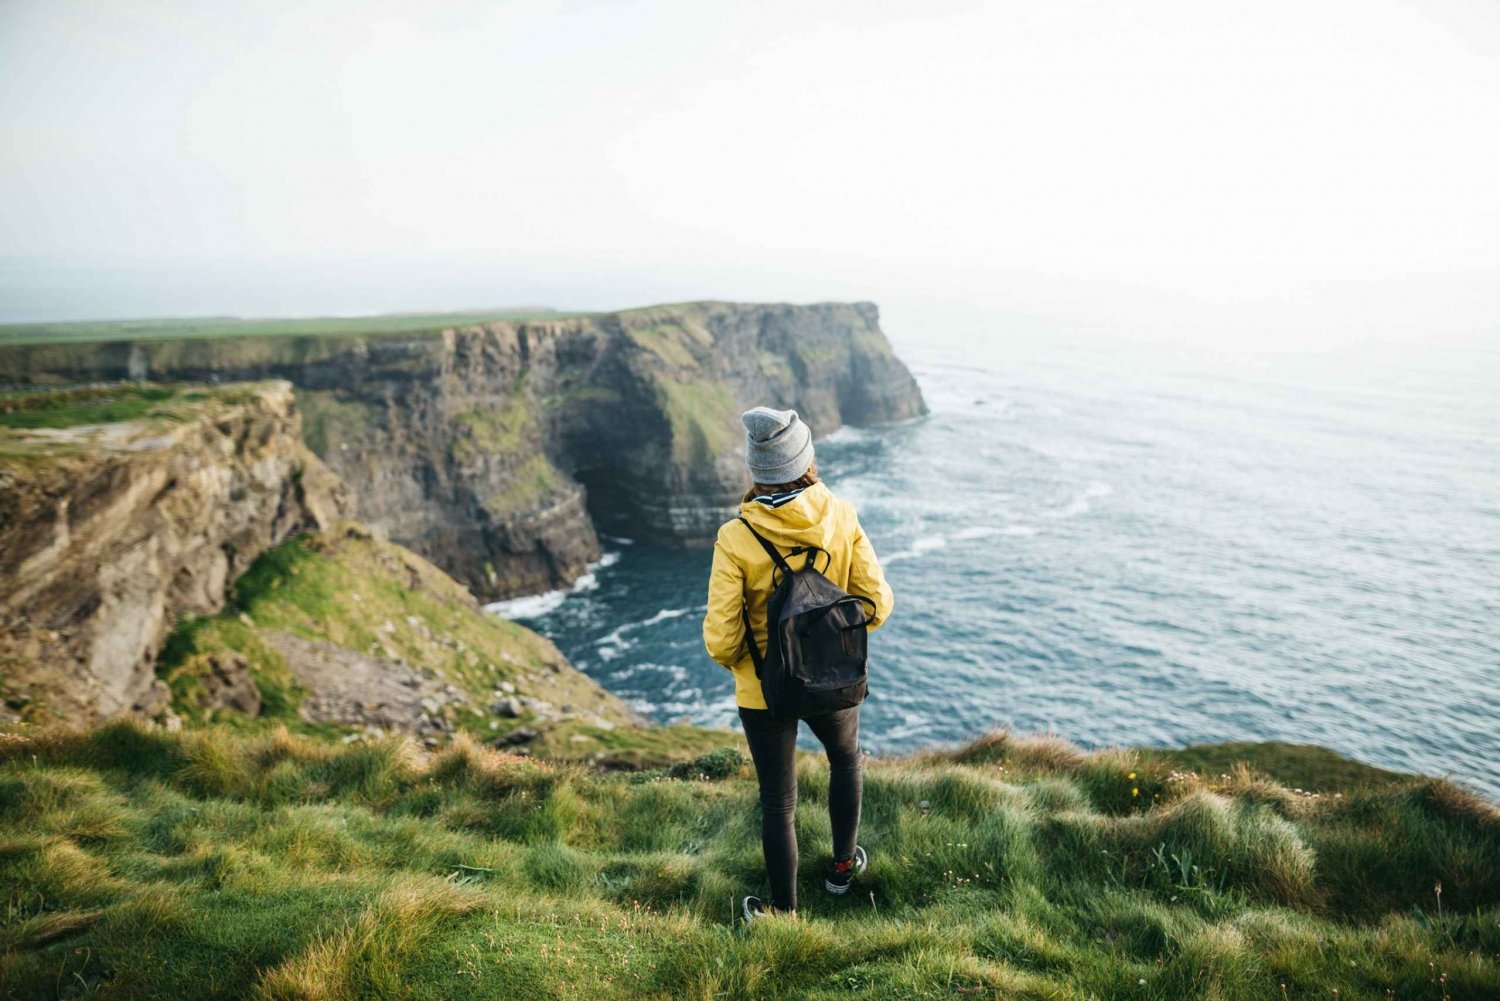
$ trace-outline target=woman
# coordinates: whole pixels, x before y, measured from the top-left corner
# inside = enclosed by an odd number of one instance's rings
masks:
[[[797,719],[779,720],[769,712],[746,640],[741,606],[747,609],[758,650],[766,647],[766,605],[772,589],[773,561],[738,517],[721,526],[715,543],[703,636],[710,657],[734,673],[737,704],[759,780],[763,850],[772,893],[769,905],[753,895],[745,898],[742,912],[747,922],[769,912],[795,913],[798,852],[795,835]],[[851,504],[834,496],[817,476],[810,430],[795,412],[758,407],[741,415],[747,432],[747,460],[754,484],[741,503],[740,514],[757,532],[783,551],[813,544],[829,554],[825,576],[851,594],[867,597],[875,605],[868,627],[876,627],[890,614],[894,598]],[[805,720],[826,750],[830,766],[829,801],[834,851],[824,887],[833,894],[845,893],[868,859],[857,843],[862,787],[857,706]]]

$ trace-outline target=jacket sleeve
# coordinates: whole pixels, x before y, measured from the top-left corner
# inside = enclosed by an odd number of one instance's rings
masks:
[[[869,598],[875,604],[875,611],[869,622],[869,629],[875,629],[888,618],[893,608],[894,598],[892,591],[886,580],[873,547],[856,516],[854,526],[854,537],[850,568],[849,593]]]
[[[742,567],[731,557],[722,540],[715,541],[708,589],[707,608],[702,628],[703,640],[709,656],[716,662],[727,668],[732,667],[738,659],[744,644],[744,627],[741,615],[743,599],[744,576]]]

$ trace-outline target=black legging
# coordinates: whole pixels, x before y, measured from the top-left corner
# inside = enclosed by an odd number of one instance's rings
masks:
[[[779,910],[794,910],[797,904],[796,887],[798,852],[794,827],[797,793],[795,746],[798,728],[796,719],[779,720],[766,710],[739,709],[759,781],[764,858],[772,889],[772,906]],[[859,706],[805,720],[824,747],[830,766],[828,799],[835,859],[846,859],[854,852],[860,819],[862,777],[858,735]]]

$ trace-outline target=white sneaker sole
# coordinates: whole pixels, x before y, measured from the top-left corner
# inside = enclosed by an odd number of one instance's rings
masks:
[[[862,847],[856,846],[853,858],[852,876],[857,876],[867,868],[868,860],[867,854]],[[851,883],[843,885],[838,885],[829,880],[825,880],[825,890],[829,893],[835,895],[844,895],[848,891],[853,882],[851,877]]]

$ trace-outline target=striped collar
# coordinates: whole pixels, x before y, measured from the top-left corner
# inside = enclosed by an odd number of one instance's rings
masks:
[[[772,508],[778,508],[792,501],[802,494],[806,487],[800,487],[793,490],[754,496],[752,500]]]

